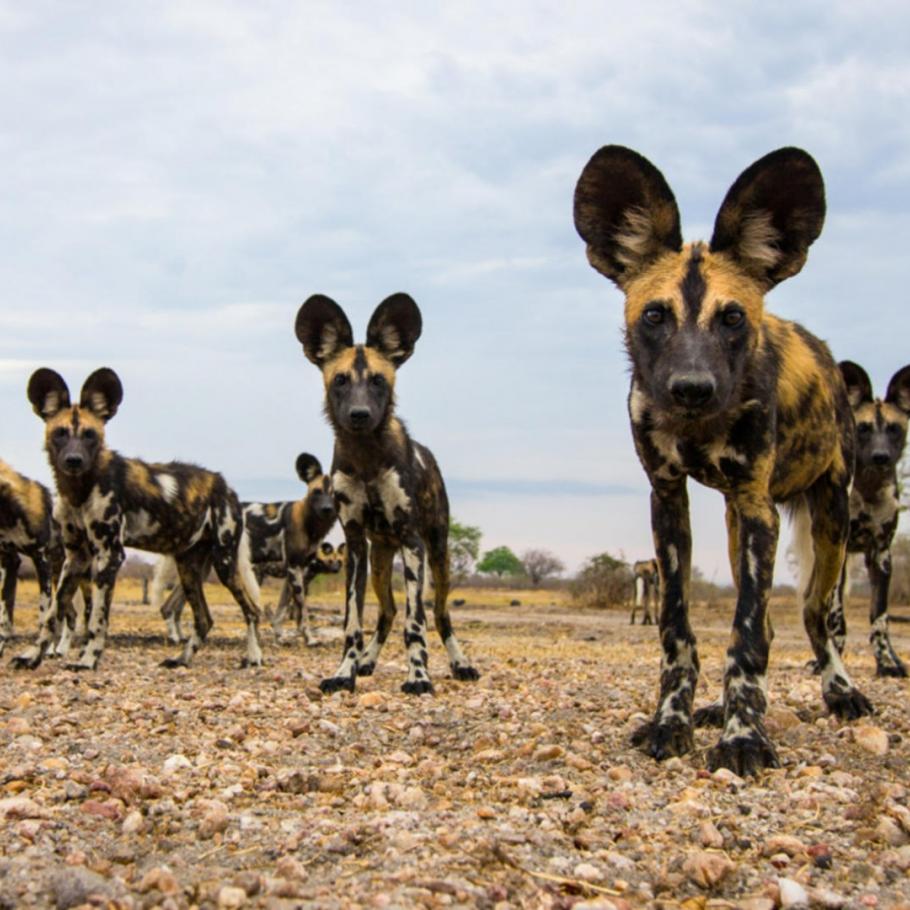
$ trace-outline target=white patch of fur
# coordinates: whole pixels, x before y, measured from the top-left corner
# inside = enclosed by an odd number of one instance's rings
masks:
[[[812,535],[811,518],[806,500],[801,500],[792,512],[792,551],[797,567],[798,579],[797,588],[798,600],[801,608],[805,601],[814,569],[815,555]]]
[[[631,421],[635,424],[640,423],[643,417],[646,405],[645,395],[637,385],[633,382],[630,392],[628,404]]]
[[[629,210],[626,214],[621,228],[615,233],[614,240],[617,246],[615,257],[618,262],[622,264],[627,271],[636,271],[641,265],[643,261],[651,255],[655,241],[655,236],[652,218],[648,211],[638,206]]]
[[[171,556],[161,556],[156,564],[150,586],[150,596],[151,606],[156,612],[160,612],[162,606],[167,597],[167,588],[173,586],[178,580],[178,575],[176,561]]]
[[[90,408],[94,413],[100,417],[107,415],[108,411],[108,399],[104,394],[98,391],[94,391],[90,397]]]
[[[344,503],[339,503],[339,517],[343,526],[351,520],[362,523],[364,510],[368,501],[365,486],[362,482],[352,476],[337,470],[332,476],[332,482],[335,492],[343,494],[350,502]]]
[[[145,509],[140,509],[126,514],[126,539],[133,541],[138,541],[152,537],[158,533],[160,526]]]
[[[58,391],[51,391],[46,394],[41,410],[44,416],[49,417],[57,413],[60,408],[61,402],[61,397]]]
[[[238,546],[237,559],[237,568],[239,577],[250,600],[258,607],[260,603],[260,589],[252,568],[249,534],[245,529],[241,535]]]
[[[173,502],[177,494],[178,486],[176,479],[173,475],[166,473],[155,474],[155,478],[162,491],[164,499],[169,503]]]
[[[330,359],[336,351],[338,344],[339,335],[337,330],[332,324],[326,324],[322,330],[319,347],[316,353],[316,360],[323,361]]]
[[[766,211],[756,211],[745,216],[741,222],[738,248],[740,256],[755,263],[764,269],[771,269],[778,264],[781,258],[781,252],[777,245],[781,236],[771,223],[771,213]]]
[[[424,461],[418,449],[415,446],[414,452],[415,458],[421,468],[425,468],[426,466]]]
[[[395,518],[397,510],[400,509],[405,512],[409,512],[410,500],[400,482],[400,478],[395,468],[389,468],[379,477],[378,488],[386,518],[391,524]]]
[[[675,574],[679,569],[679,561],[677,549],[675,545],[668,545],[667,550],[670,566],[670,571]]]
[[[401,337],[399,332],[395,326],[391,324],[386,324],[381,327],[380,332],[380,342],[382,351],[388,358],[393,360],[401,356],[405,353],[401,344]]]
[[[645,584],[644,579],[640,576],[635,577],[635,607],[644,607],[644,598]]]

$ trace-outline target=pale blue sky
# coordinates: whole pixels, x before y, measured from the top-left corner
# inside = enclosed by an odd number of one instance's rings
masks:
[[[0,161],[0,392],[6,429],[0,458],[48,482],[41,427],[25,400],[26,378],[39,364],[58,368],[76,391],[90,369],[109,364],[124,380],[125,400],[107,435],[117,450],[153,460],[177,457],[221,470],[245,498],[295,495],[294,457],[304,449],[330,461],[331,435],[321,416],[321,381],[293,338],[293,318],[301,301],[318,290],[343,304],[360,339],[374,305],[394,290],[411,292],[424,311],[424,336],[399,378],[400,412],[416,437],[434,449],[449,483],[455,515],[484,528],[483,546],[550,547],[572,565],[603,549],[639,558],[650,550],[646,482],[632,450],[625,410],[627,371],[621,340],[621,294],[588,266],[570,218],[574,181],[592,151],[610,141],[638,148],[664,171],[679,200],[687,238],[706,235],[728,185],[747,164],[774,147],[797,143],[817,157],[828,183],[829,219],[802,275],[771,292],[769,306],[828,339],[836,356],[865,364],[879,389],[910,358],[906,240],[910,232],[910,10],[902,3],[464,3],[452,4],[194,3],[0,3]],[[693,492],[696,560],[710,576],[728,579],[719,495]]]

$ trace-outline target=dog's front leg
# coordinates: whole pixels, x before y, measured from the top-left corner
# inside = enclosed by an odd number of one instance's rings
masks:
[[[0,655],[2,655],[8,640],[13,636],[13,618],[17,577],[21,559],[15,551],[10,551],[0,555]],[[41,595],[44,596],[43,585]]]
[[[771,636],[768,618],[768,600],[773,580],[774,561],[779,529],[779,518],[776,507],[770,498],[746,494],[732,497],[727,508],[735,510],[736,520],[727,524],[736,540],[731,541],[731,556],[735,554],[738,594],[731,641],[728,651],[724,679],[724,713],[723,732],[718,744],[708,752],[708,764],[711,771],[724,766],[740,775],[754,774],[763,768],[780,766],[777,754],[765,731],[764,716],[767,705],[767,669]]]
[[[876,676],[907,677],[907,669],[894,650],[890,639],[888,617],[888,600],[892,571],[892,563],[890,546],[882,550],[870,549],[865,555],[871,591],[870,622],[871,626],[870,639],[876,662]]]
[[[363,657],[364,647],[362,619],[366,580],[368,548],[363,526],[352,520],[344,526],[346,540],[344,646],[342,660],[334,675],[321,681],[320,688],[325,694],[341,690],[354,691],[358,666]]]
[[[103,541],[93,541],[94,556],[92,562],[92,595],[86,641],[79,659],[74,663],[66,665],[68,670],[92,670],[96,669],[106,643],[110,609],[116,577],[125,558],[124,550],[120,540],[120,528],[109,524],[110,535]]]
[[[687,493],[684,479],[671,484],[654,481],[651,497],[652,528],[657,556],[661,570],[661,605],[659,627],[662,649],[659,703],[652,721],[638,729],[633,736],[633,743],[658,760],[685,753],[693,748],[692,708],[699,667],[695,637],[688,622],[688,593],[691,557],[691,539]]]
[[[408,661],[408,674],[406,682],[402,686],[402,691],[408,694],[416,694],[433,693],[433,688],[429,676],[427,663],[428,659],[426,614],[423,602],[423,590],[425,557],[425,549],[420,539],[415,536],[402,546],[406,595],[406,603],[404,636]]]

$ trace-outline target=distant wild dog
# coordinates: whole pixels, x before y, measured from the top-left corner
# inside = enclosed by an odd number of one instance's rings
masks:
[[[686,476],[721,491],[726,498],[730,561],[738,592],[731,644],[727,652],[722,709],[697,712],[696,722],[720,722],[724,732],[708,756],[709,768],[727,767],[742,775],[779,763],[765,729],[766,673],[771,636],[767,612],[779,525],[776,503],[787,503],[793,512],[802,573],[799,589],[807,631],[821,671],[824,702],[835,715],[850,719],[871,713],[873,707],[851,682],[825,623],[843,561],[849,525],[849,492],[854,460],[853,421],[843,379],[825,344],[798,325],[764,312],[763,293],[802,269],[809,247],[820,233],[825,213],[824,183],[814,159],[797,148],[782,148],[753,163],[732,185],[718,213],[711,242],[683,244],[676,201],[662,174],[642,156],[622,146],[605,146],[592,157],[579,178],[574,201],[575,223],[592,265],[625,292],[626,343],[632,366],[629,408],[636,450],[652,484],[652,523],[662,584],[660,696],[654,719],[637,732],[634,742],[658,760],[693,749],[693,698],[700,668],[688,616],[691,547]]]
[[[653,623],[652,606],[657,612],[658,606],[660,580],[657,559],[637,560],[633,565],[634,599],[630,622],[634,625],[636,613],[641,610],[643,614],[642,625],[648,625]]]
[[[51,611],[55,561],[59,571],[59,560],[54,559],[54,547],[59,548],[59,537],[53,523],[51,493],[41,484],[25,477],[0,460],[0,656],[13,633],[13,618],[18,574],[23,554],[34,564],[39,591],[39,614],[47,614]]]
[[[294,501],[263,503],[242,503],[245,545],[249,551],[253,571],[260,582],[267,573],[285,578],[289,596],[299,610],[298,628],[308,644],[314,641],[305,604],[307,577],[311,564],[318,554],[318,546],[334,525],[337,518],[329,475],[324,475],[318,459],[307,453],[301,453],[296,460],[296,469],[299,477],[307,486],[306,496]],[[184,602],[183,591],[177,588],[165,599],[162,595],[168,583],[177,577],[172,565],[162,558],[158,564],[153,581],[153,605],[158,606],[167,623],[171,640],[180,640],[180,616]]]
[[[871,591],[870,618],[871,627],[870,639],[876,662],[877,676],[907,677],[907,670],[891,645],[888,622],[888,596],[892,572],[891,543],[896,531],[900,508],[897,468],[905,447],[910,411],[910,365],[902,367],[891,379],[884,399],[874,398],[871,382],[863,367],[846,360],[839,365],[844,378],[856,425],[856,464],[854,482],[850,497],[850,527],[847,552],[864,554]],[[848,586],[848,560],[845,561],[827,624],[839,651],[843,653],[846,635],[844,601]]]
[[[123,397],[122,385],[114,370],[99,368],[85,380],[78,405],[71,405],[68,387],[58,372],[42,367],[33,374],[28,385],[28,399],[46,425],[46,449],[58,489],[56,515],[62,530],[65,559],[56,595],[56,611],[45,605],[39,615],[39,634],[36,646],[14,660],[19,667],[37,667],[52,643],[58,617],[73,617],[72,598],[81,578],[90,571],[93,589],[86,643],[73,669],[95,669],[104,649],[114,583],[127,546],[173,555],[194,612],[194,630],[180,657],[164,661],[165,666],[188,666],[212,625],[201,585],[211,566],[240,605],[247,625],[247,649],[243,665],[261,666],[262,656],[258,638],[258,588],[249,565],[249,553],[241,545],[242,517],[239,502],[220,474],[182,463],[153,464],[123,457],[105,445],[105,423],[115,415]]]
[[[304,577],[304,595],[302,602],[295,599],[285,572],[279,572],[277,564],[272,563],[262,567],[256,567],[255,571],[285,579],[281,591],[275,613],[270,618],[275,635],[281,637],[283,623],[289,612],[295,625],[297,635],[303,638],[306,644],[319,644],[312,630],[307,605],[310,585],[315,578],[323,574],[338,574],[343,567],[345,559],[345,546],[343,542],[336,546],[328,542],[324,541],[313,556],[307,561]]]
[[[425,555],[434,579],[434,614],[436,628],[446,647],[454,678],[474,681],[479,675],[464,655],[454,633],[447,605],[449,586],[448,538],[449,506],[442,477],[431,451],[410,438],[401,420],[394,415],[396,371],[411,355],[422,328],[420,311],[409,295],[398,293],[379,304],[369,322],[365,344],[354,344],[351,326],[342,309],[328,297],[314,294],[301,307],[296,318],[296,334],[308,359],[321,369],[325,386],[325,412],[335,432],[332,484],[346,540],[346,599],[343,659],[333,676],[322,681],[322,691],[354,690],[356,675],[371,675],[396,613],[391,580],[394,554],[400,549],[403,557],[406,595],[405,640],[408,658],[408,676],[402,688],[406,693],[419,694],[434,691],[429,676],[423,589]],[[364,649],[363,618],[368,542],[372,583],[381,607],[376,630],[370,644]]]

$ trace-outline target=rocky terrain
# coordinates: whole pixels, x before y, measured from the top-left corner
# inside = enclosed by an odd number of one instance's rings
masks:
[[[214,634],[189,670],[166,671],[157,664],[175,648],[163,642],[161,622],[144,606],[117,604],[111,641],[98,672],[76,675],[54,661],[31,673],[0,669],[0,907],[264,907],[699,908],[852,907],[910,908],[910,718],[907,681],[874,679],[860,604],[850,614],[849,668],[879,711],[869,722],[847,725],[826,716],[816,681],[803,666],[810,656],[791,604],[776,606],[769,723],[784,766],[753,781],[705,769],[704,754],[717,732],[699,730],[696,753],[658,765],[629,747],[629,735],[654,706],[659,653],[654,628],[629,627],[626,612],[573,611],[566,606],[482,606],[483,594],[462,592],[469,604],[452,611],[467,650],[483,674],[479,684],[459,684],[448,678],[442,648],[434,637],[431,660],[437,695],[416,699],[398,692],[405,675],[403,648],[396,634],[375,677],[361,680],[356,694],[320,695],[317,681],[335,667],[338,611],[329,604],[316,613],[327,646],[278,645],[264,630],[268,664],[260,671],[239,670],[242,632],[237,608],[216,604]],[[730,610],[703,607],[693,612],[704,668],[699,704],[718,696]],[[34,611],[24,602],[17,614],[17,652],[34,626]],[[910,626],[895,625],[897,648],[910,657]]]

